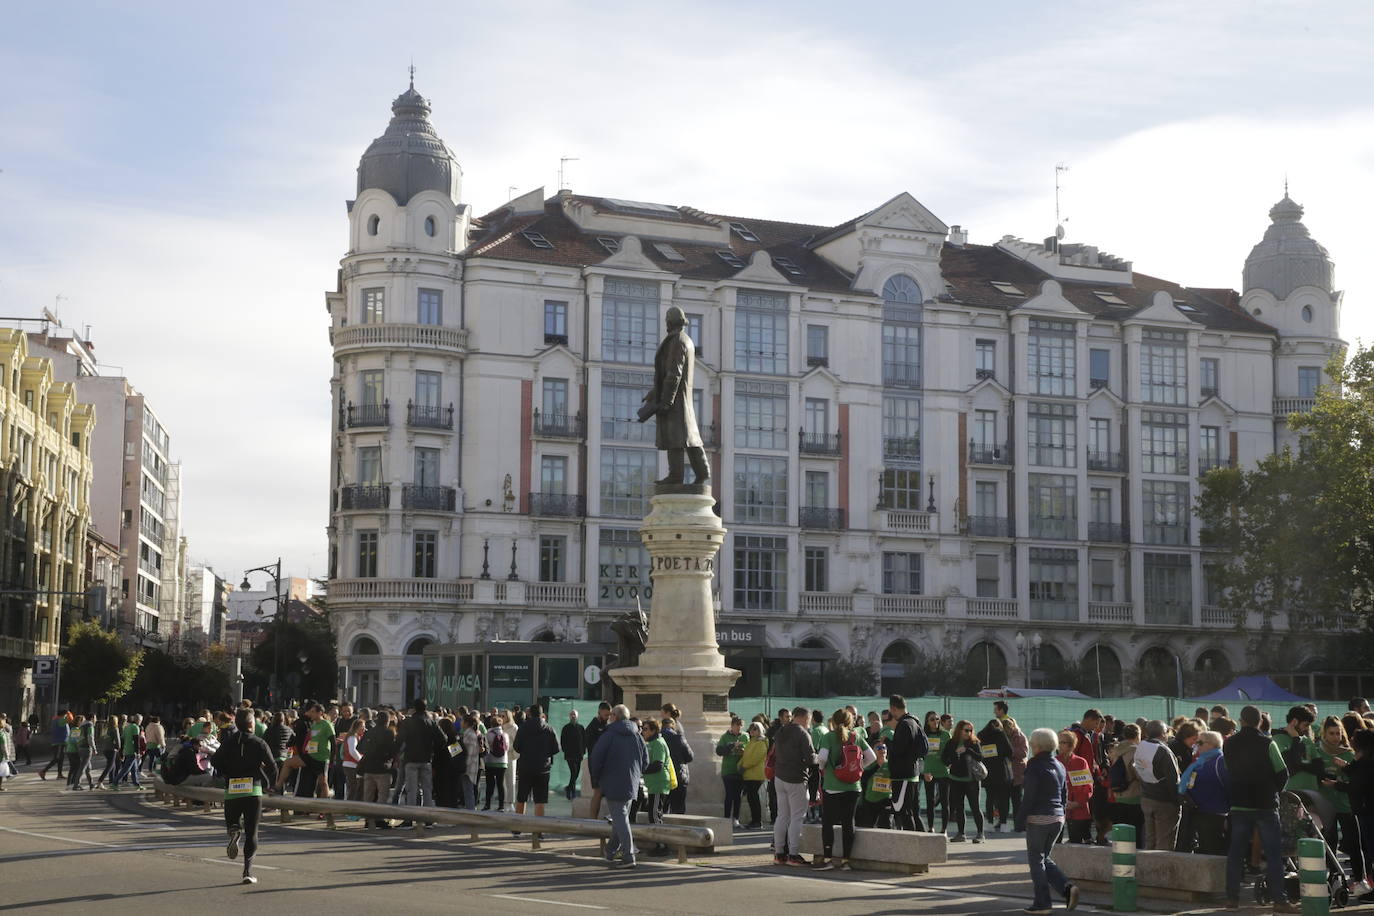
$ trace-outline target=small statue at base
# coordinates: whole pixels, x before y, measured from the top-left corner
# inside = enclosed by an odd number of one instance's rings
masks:
[[[636,665],[647,644],[648,634],[648,620],[641,607],[627,612],[614,620],[609,628],[618,636],[618,667],[632,667]]]
[[[692,401],[695,345],[686,331],[686,316],[680,307],[672,306],[667,310],[666,319],[667,332],[656,353],[655,360],[654,387],[644,398],[638,414],[639,423],[647,422],[650,417],[656,417],[656,447],[667,452],[668,474],[656,483],[661,487],[682,485],[686,463],[690,461],[694,476],[694,484],[704,489],[710,482],[710,473]]]

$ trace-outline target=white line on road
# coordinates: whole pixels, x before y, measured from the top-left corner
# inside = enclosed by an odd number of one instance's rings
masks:
[[[531,902],[535,903],[601,910],[605,910],[609,907],[603,906],[552,900],[522,896],[503,894],[489,894],[488,897],[524,902]]]
[[[95,816],[87,816],[87,820],[107,822],[115,825],[145,829],[169,831],[176,830],[173,826],[150,821],[140,822],[136,822],[105,817]]]

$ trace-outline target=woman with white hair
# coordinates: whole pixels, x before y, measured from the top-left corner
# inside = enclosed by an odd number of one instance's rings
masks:
[[[1063,766],[1055,757],[1058,741],[1054,730],[1042,728],[1034,730],[1029,739],[1031,759],[1027,762],[1023,785],[1023,798],[1016,822],[1016,830],[1025,832],[1029,865],[1034,891],[1033,903],[1023,911],[1038,916],[1052,914],[1051,887],[1064,897],[1067,909],[1074,910],[1078,901],[1078,890],[1052,860],[1052,852],[1063,826],[1067,789],[1067,775]]]
[[[1185,846],[1182,851],[1192,852],[1195,841],[1197,853],[1212,855],[1225,855],[1227,851],[1226,828],[1230,806],[1226,768],[1222,754],[1223,738],[1218,731],[1201,731],[1196,742],[1197,757],[1184,771],[1179,780],[1178,791],[1187,804],[1191,804],[1190,835],[1184,839]]]

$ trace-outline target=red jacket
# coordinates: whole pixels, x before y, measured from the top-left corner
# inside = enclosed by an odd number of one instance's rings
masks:
[[[1102,770],[1099,760],[1099,750],[1101,746],[1101,736],[1096,732],[1089,732],[1080,725],[1074,725],[1071,729],[1077,736],[1077,743],[1073,752],[1075,756],[1081,757],[1087,763],[1095,784],[1105,784],[1105,774]]]
[[[1066,818],[1073,820],[1089,820],[1093,817],[1088,805],[1093,792],[1092,775],[1089,762],[1077,754],[1072,754],[1067,760],[1060,756],[1059,760],[1064,766],[1067,773],[1067,798],[1069,803],[1079,803],[1073,807],[1066,806]],[[1085,772],[1089,781],[1085,783],[1082,780]],[[1079,785],[1075,785],[1075,774],[1078,774]]]

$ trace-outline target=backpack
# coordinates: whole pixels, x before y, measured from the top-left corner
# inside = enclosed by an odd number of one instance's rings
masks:
[[[1124,761],[1124,756],[1120,756],[1111,765],[1108,770],[1108,778],[1110,789],[1117,793],[1126,791],[1130,785],[1130,774]]]
[[[776,764],[776,740],[769,748],[765,761],[764,768],[765,779],[771,781],[775,778]]]
[[[500,757],[505,755],[507,748],[507,740],[504,732],[499,729],[494,729],[488,732],[490,739],[488,743],[490,756]]]
[[[852,784],[859,783],[863,775],[862,754],[855,738],[851,736],[850,741],[840,746],[840,759],[834,767],[834,775],[840,782]]]

